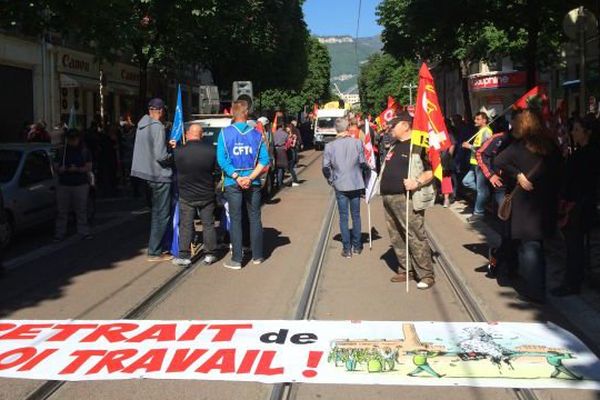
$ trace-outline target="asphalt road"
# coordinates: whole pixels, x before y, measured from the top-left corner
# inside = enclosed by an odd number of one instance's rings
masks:
[[[197,265],[163,300],[144,315],[145,319],[292,319],[296,314],[319,236],[319,229],[326,220],[332,192],[322,177],[318,153],[306,153],[302,164],[310,164],[301,175],[302,186],[283,190],[263,207],[263,220],[267,261],[260,265],[247,265],[241,272],[224,269],[220,262],[208,267]],[[147,214],[130,214],[130,219],[118,225],[106,228],[91,242],[74,241],[45,255],[20,263],[0,284],[0,314],[7,319],[119,319],[181,270],[168,263],[147,263],[145,253],[149,222]],[[311,318],[329,320],[414,320],[469,321],[469,316],[444,277],[438,273],[436,285],[429,291],[420,291],[413,285],[408,295],[403,286],[388,282],[397,265],[391,253],[380,199],[375,199],[372,208],[374,235],[373,249],[349,260],[341,258],[337,216],[325,247],[324,261]],[[102,381],[67,383],[49,398],[62,399],[269,399],[274,386],[255,383],[138,380],[134,381]],[[514,392],[508,389],[433,387],[313,385],[294,385],[293,394],[297,399],[515,399]],[[476,296],[502,320],[535,321],[540,319],[540,310],[513,307],[506,296],[497,296],[490,283],[478,288]],[[444,240],[460,240],[457,227],[472,235],[449,211],[439,208],[428,214],[428,221],[436,218],[436,234]],[[0,379],[0,400],[24,399],[43,382],[30,380]],[[598,398],[594,392],[536,391],[539,399],[560,399],[566,396],[584,400]],[[448,248],[448,253],[469,271],[481,261],[469,252],[457,253]],[[481,286],[478,275],[468,275],[469,282],[474,286]],[[366,207],[363,211],[363,232],[367,231]]]

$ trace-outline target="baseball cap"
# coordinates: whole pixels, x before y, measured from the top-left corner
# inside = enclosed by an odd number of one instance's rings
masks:
[[[163,109],[165,105],[163,100],[159,98],[154,98],[150,100],[148,104],[148,108],[157,109]]]
[[[400,122],[404,121],[408,122],[412,125],[413,121],[413,117],[406,111],[401,111],[403,112],[398,113],[394,118],[387,123],[387,125],[393,128],[394,127]]]
[[[262,126],[269,124],[269,120],[268,118],[263,116],[263,117],[258,118],[258,122],[262,123],[264,125]]]

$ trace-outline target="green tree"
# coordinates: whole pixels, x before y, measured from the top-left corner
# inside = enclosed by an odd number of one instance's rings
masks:
[[[260,100],[262,108],[268,110],[274,110],[281,109],[291,113],[297,113],[303,110],[305,104],[310,106],[316,102],[322,103],[328,101],[330,97],[330,57],[327,48],[315,38],[309,38],[306,45],[306,54],[308,55],[307,66],[308,73],[302,83],[298,87],[290,89],[270,89],[263,91],[260,95]]]
[[[399,61],[389,54],[385,53],[378,53],[371,56],[368,60],[362,67],[359,74],[358,82],[361,105],[363,112],[373,115],[378,115],[384,110],[387,104],[387,96],[393,96],[400,104],[407,105],[409,102],[409,91],[402,88],[405,85],[418,83],[418,67],[414,61],[409,60]]]
[[[463,99],[466,113],[471,114],[468,89],[468,77],[471,64],[484,60],[493,60],[503,56],[510,56],[518,63],[524,63],[528,76],[528,86],[536,85],[536,74],[539,69],[552,64],[556,59],[559,45],[563,38],[560,23],[569,6],[564,0],[458,0],[450,2],[441,2],[433,0],[384,0],[378,7],[379,22],[385,27],[382,35],[385,50],[398,57],[417,57],[428,61],[456,67],[459,71],[462,82]]]

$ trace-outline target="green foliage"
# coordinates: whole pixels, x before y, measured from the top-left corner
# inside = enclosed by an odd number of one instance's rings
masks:
[[[393,96],[401,105],[407,105],[409,102],[409,90],[402,87],[405,85],[418,83],[418,65],[413,61],[407,60],[403,61],[399,61],[387,53],[372,55],[366,64],[362,66],[359,78],[359,90],[361,101],[362,112],[369,113],[374,116],[382,112],[385,108],[387,104],[387,96]],[[416,98],[416,89],[413,89],[413,102]]]
[[[148,65],[153,65],[164,72],[181,70],[191,64],[211,68],[217,84],[229,88],[233,80],[252,80],[257,88],[265,89],[270,87],[293,88],[301,85],[308,71],[306,49],[308,34],[302,11],[302,1],[292,0],[176,0],[30,0],[5,2],[0,13],[0,28],[35,35],[48,31],[60,33],[70,43],[93,49],[101,61],[130,56],[144,72]]]
[[[326,47],[320,43],[316,38],[309,38],[306,47],[308,73],[302,83],[298,87],[290,89],[269,89],[260,93],[260,103],[263,110],[284,110],[290,113],[297,113],[303,110],[305,105],[310,106],[316,102],[322,103],[329,100],[330,60],[329,54]]]

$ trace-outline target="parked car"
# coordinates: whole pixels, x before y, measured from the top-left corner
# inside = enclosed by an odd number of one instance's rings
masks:
[[[10,226],[6,217],[6,213],[4,207],[4,202],[1,187],[0,190],[0,265],[2,258],[2,253],[3,249],[7,246],[10,240]]]
[[[0,144],[0,185],[4,199],[4,210],[6,214],[8,229],[8,243],[13,238],[14,234],[50,221],[54,221],[56,214],[56,195],[57,179],[53,165],[58,149],[49,144],[39,143]],[[91,185],[88,203],[88,219],[94,215],[95,209],[95,189]]]

